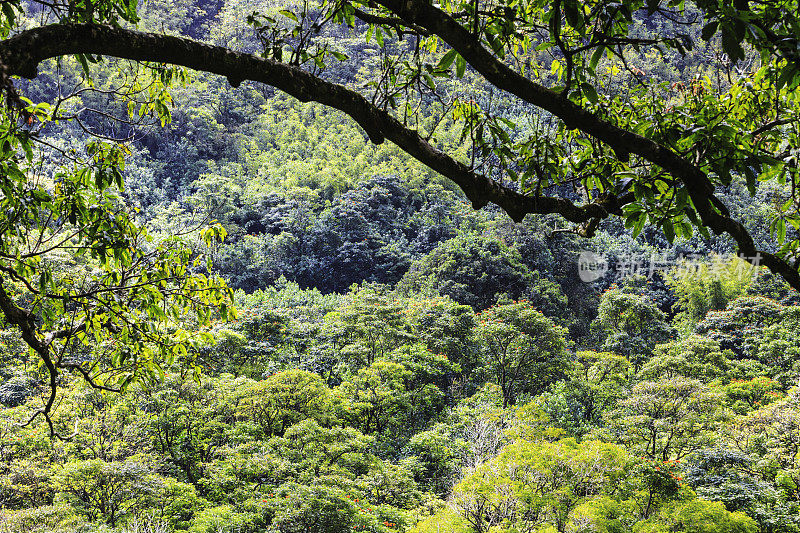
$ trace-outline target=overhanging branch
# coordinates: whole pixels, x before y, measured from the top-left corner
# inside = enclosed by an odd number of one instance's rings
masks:
[[[419,161],[456,183],[477,209],[493,202],[507,212],[513,220],[519,221],[527,214],[558,214],[574,224],[621,214],[621,207],[635,200],[630,193],[620,197],[609,196],[581,207],[564,198],[527,196],[478,173],[431,145],[415,131],[408,128],[387,112],[372,105],[363,96],[343,86],[325,81],[301,69],[271,60],[183,38],[93,24],[57,24],[27,30],[0,43],[0,60],[10,74],[34,78],[41,60],[71,54],[104,55],[133,60],[173,64],[225,76],[234,87],[246,79],[268,84],[304,101],[314,101],[344,112],[356,121],[376,145],[388,139]],[[783,259],[756,249],[753,239],[744,227],[714,205],[713,184],[702,170],[666,147],[606,121],[556,93],[522,76],[494,57],[470,32],[442,10],[419,0],[375,0],[400,17],[408,26],[417,25],[440,37],[456,50],[492,84],[560,118],[568,127],[577,129],[611,146],[620,159],[625,160],[632,153],[664,169],[684,184],[704,224],[716,233],[727,233],[733,237],[744,256],[761,258],[766,266],[784,277],[794,289],[800,290],[800,273]]]
[[[406,127],[387,112],[373,105],[361,95],[343,86],[325,81],[298,68],[275,61],[183,38],[92,24],[55,24],[25,31],[0,43],[0,59],[11,73],[32,79],[36,76],[39,63],[46,59],[71,54],[95,54],[140,61],[167,63],[225,76],[233,85],[249,80],[271,85],[305,102],[314,101],[339,110],[353,118],[366,132],[373,143],[380,144],[387,138],[422,163],[455,182],[477,209],[491,202],[501,207],[517,222],[527,214],[559,214],[571,222],[582,223],[594,218],[605,218],[612,214],[618,214],[622,203],[619,199],[611,198],[579,207],[566,199],[555,197],[528,197],[476,172],[433,146],[415,131]]]
[[[590,112],[556,92],[526,78],[495,57],[471,32],[443,10],[424,0],[374,0],[408,23],[421,26],[440,37],[457,52],[491,84],[516,96],[522,100],[549,112],[563,121],[568,128],[576,129],[610,146],[620,160],[627,161],[630,154],[636,154],[646,161],[661,167],[683,183],[704,224],[717,234],[727,233],[736,241],[741,255],[760,260],[769,268],[783,277],[794,288],[800,292],[800,272],[778,256],[757,249],[752,237],[742,224],[728,216],[727,210],[715,196],[713,183],[701,169],[670,149],[642,136],[619,127]]]

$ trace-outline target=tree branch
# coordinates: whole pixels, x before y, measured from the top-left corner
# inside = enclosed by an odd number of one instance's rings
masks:
[[[415,131],[406,127],[389,113],[378,108],[358,93],[340,85],[325,81],[301,69],[275,61],[183,38],[94,24],[56,24],[24,31],[0,43],[0,60],[13,74],[32,79],[37,75],[38,64],[45,59],[71,54],[98,54],[139,61],[168,63],[225,76],[234,87],[246,80],[264,83],[277,88],[305,102],[314,101],[342,111],[355,120],[366,132],[372,142],[378,144],[388,139],[416,159],[456,183],[477,209],[491,202],[505,210],[513,220],[520,221],[527,213],[538,214],[555,213],[574,223],[582,223],[594,218],[605,218],[612,214],[619,214],[622,202],[614,197],[581,206],[559,197],[528,197],[476,172],[431,145]]]
[[[393,17],[389,17],[377,15],[363,11],[363,10],[353,7],[355,16],[362,21],[369,24],[377,24],[393,26],[399,33],[406,33],[418,34],[424,36],[430,35],[427,30],[417,25],[411,24],[410,25],[401,19]],[[402,31],[401,27],[409,28],[406,32]]]
[[[49,345],[38,336],[33,315],[28,311],[18,306],[2,285],[2,279],[0,279],[0,309],[8,322],[17,326],[24,341],[39,355],[48,371],[49,379],[49,393],[43,407],[35,411],[22,426],[24,427],[30,424],[40,415],[44,416],[49,428],[51,437],[57,436],[50,414],[56,399],[57,384],[59,372],[51,356]]]
[[[576,129],[609,145],[621,161],[627,161],[630,154],[635,154],[665,170],[683,183],[703,223],[717,234],[727,233],[736,241],[741,255],[759,261],[783,277],[794,288],[800,292],[800,273],[787,262],[773,254],[757,250],[753,238],[742,224],[727,215],[727,210],[718,208],[721,203],[714,195],[714,184],[701,169],[670,149],[640,135],[616,126],[547,88],[524,77],[499,60],[464,27],[444,11],[423,0],[374,0],[405,20],[424,27],[441,38],[453,48],[489,82],[527,102],[551,113],[563,121],[568,128]]]
[[[0,61],[9,74],[35,78],[40,61],[69,54],[98,54],[139,61],[169,63],[225,76],[234,87],[247,79],[271,85],[305,102],[314,101],[342,111],[351,117],[365,130],[371,141],[377,144],[389,139],[414,158],[456,183],[477,209],[491,202],[503,208],[513,220],[519,221],[527,214],[558,214],[575,224],[621,214],[621,206],[635,200],[630,193],[619,198],[610,196],[579,207],[564,198],[526,196],[474,171],[431,145],[415,131],[408,128],[388,113],[370,104],[363,96],[343,86],[325,81],[301,69],[267,59],[183,38],[93,24],[56,24],[24,31],[0,43]],[[684,184],[704,224],[716,233],[728,233],[737,242],[740,254],[750,258],[758,258],[773,271],[783,276],[792,287],[800,291],[800,273],[780,257],[756,249],[753,239],[741,223],[732,219],[715,204],[722,204],[713,196],[714,185],[701,169],[667,147],[610,123],[549,89],[522,76],[500,61],[465,28],[445,12],[421,0],[375,0],[410,25],[417,25],[442,38],[492,84],[558,117],[570,128],[577,129],[609,145],[621,160],[626,161],[634,154],[664,169]]]

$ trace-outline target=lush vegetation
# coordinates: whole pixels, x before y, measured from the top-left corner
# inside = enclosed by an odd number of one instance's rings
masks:
[[[496,304],[478,311],[447,296],[407,295],[386,285],[364,282],[343,293],[326,294],[282,279],[268,289],[236,293],[238,319],[216,322],[193,363],[203,370],[199,377],[178,364],[153,383],[132,385],[122,394],[93,389],[79,376],[65,383],[51,422],[71,440],[52,439],[43,420],[19,428],[39,402],[32,359],[17,359],[18,333],[7,329],[4,367],[0,493],[5,508],[3,530],[56,531],[89,530],[218,532],[223,531],[507,531],[552,529],[563,531],[796,531],[800,524],[800,466],[796,446],[800,421],[799,307],[775,298],[775,280],[761,275],[718,311],[712,310],[685,335],[655,303],[659,289],[634,281],[607,289],[599,298],[599,312],[586,337],[571,336],[562,316],[500,293]],[[684,277],[675,280],[676,293],[713,280]],[[621,342],[631,350],[610,351]]]
[[[393,2],[173,2],[57,2],[0,0],[0,89],[0,487],[0,531],[141,533],[460,532],[797,533],[800,527],[800,300],[796,287],[798,238],[796,86],[797,23],[790,4],[621,2],[451,2],[432,7],[463,22],[496,58],[558,91],[555,102],[584,107],[614,133],[635,132],[630,154],[594,126],[570,125],[498,90],[468,46],[437,33]],[[152,63],[101,58],[89,44],[76,56],[36,57],[38,76],[16,71],[21,60],[4,52],[14,38],[56,20],[60,27],[131,35],[133,26],[254,53],[325,83],[375,91],[362,106],[380,126],[377,135],[354,107],[302,103],[265,85]],[[714,187],[698,193],[680,168],[642,153],[643,138],[694,166],[688,175]],[[604,255],[610,270],[592,283],[580,280],[577,257],[584,250]],[[393,135],[407,128],[438,147],[439,168]],[[734,257],[756,251],[778,275]],[[453,164],[467,168],[468,181],[452,176]],[[378,134],[396,142],[370,144]]]

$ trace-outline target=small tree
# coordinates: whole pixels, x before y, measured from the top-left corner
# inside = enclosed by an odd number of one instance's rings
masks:
[[[529,269],[524,263],[519,251],[506,245],[504,241],[473,233],[456,236],[413,264],[399,285],[400,289],[409,292],[431,292],[445,295],[462,304],[468,305],[477,311],[488,308],[496,302],[500,294],[513,299],[526,298],[532,301],[550,316],[563,316],[566,308],[566,298],[557,284],[542,277],[538,271]]]
[[[412,409],[410,392],[406,386],[413,374],[401,364],[384,360],[380,360],[367,367],[361,369],[349,380],[342,383],[338,390],[350,401],[345,402],[343,417],[368,434],[373,433],[380,434],[388,430],[395,432],[407,429],[405,422],[409,422]]]
[[[666,342],[673,335],[665,314],[644,296],[625,292],[619,289],[610,289],[603,294],[598,311],[598,316],[592,326],[601,338],[603,350],[626,356],[637,370],[649,356],[656,344]]]
[[[679,299],[675,307],[680,310],[675,318],[679,328],[689,332],[710,310],[723,310],[731,300],[744,294],[752,283],[754,270],[752,266],[738,257],[727,259],[714,255],[709,263],[703,263],[694,268],[679,268],[669,272],[666,281]]]
[[[281,436],[287,428],[305,419],[313,419],[324,424],[330,420],[331,413],[328,387],[318,375],[300,370],[289,370],[272,375],[264,380],[251,384],[243,393],[237,412],[258,426],[263,437]]]
[[[477,337],[484,367],[493,377],[503,392],[503,407],[514,404],[521,393],[537,394],[545,390],[551,383],[566,377],[570,362],[570,355],[567,349],[566,329],[556,325],[525,301],[495,306],[478,315]]]
[[[585,441],[579,444],[570,438],[555,443],[520,441],[505,447],[499,456],[480,466],[454,488],[453,501],[456,509],[475,531],[494,531],[500,524],[513,526],[509,531],[546,531],[544,525],[563,533],[575,507],[587,498],[614,491],[625,479],[632,462],[625,450],[618,446],[597,441]]]
[[[569,380],[555,384],[551,389],[538,397],[537,401],[556,426],[576,435],[585,433],[602,424],[602,413],[615,406],[617,400],[627,395],[631,377],[630,362],[624,357],[605,352],[579,351],[576,355],[576,362],[570,372]]]
[[[761,333],[767,328],[780,323],[782,319],[785,307],[773,300],[759,296],[742,296],[730,302],[723,311],[710,311],[697,327],[697,332],[718,341],[722,349],[729,349],[733,351],[737,358],[744,358],[753,357],[756,347],[760,342]]]
[[[156,479],[145,466],[134,462],[107,462],[96,459],[70,462],[65,465],[60,473],[54,479],[56,490],[79,513],[85,516],[92,522],[102,518],[109,526],[114,527],[120,519],[141,508],[146,507],[150,499],[155,497],[159,487]]]
[[[675,377],[680,376],[708,381],[725,376],[731,365],[730,358],[734,354],[728,350],[721,350],[719,343],[709,338],[696,335],[692,335],[684,339],[656,346],[653,352],[653,356],[641,369],[637,377],[641,380],[654,380],[660,377]]]
[[[339,311],[329,313],[325,318],[325,333],[334,339],[341,350],[342,358],[354,369],[372,364],[377,359],[383,357],[401,344],[412,340],[411,327],[403,313],[404,307],[395,296],[391,295],[385,287],[378,285],[366,285],[355,289],[352,293],[352,300]]]
[[[624,443],[632,450],[651,459],[664,461],[680,459],[712,442],[711,432],[718,426],[722,413],[720,408],[722,401],[720,394],[714,392],[697,380],[679,377],[655,381],[647,381],[637,384],[628,397],[620,401],[616,410],[607,413],[607,420],[612,431],[620,442]]]

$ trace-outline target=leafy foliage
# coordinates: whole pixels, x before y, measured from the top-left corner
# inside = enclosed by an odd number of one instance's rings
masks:
[[[727,255],[738,251],[765,263],[797,287],[797,6],[791,3],[576,2],[356,1],[275,3],[89,0],[49,3],[8,1],[0,5],[0,312],[0,532],[375,532],[664,531],[792,533],[800,528],[798,401],[800,301],[791,286]],[[256,64],[305,83],[300,102],[233,75],[223,79],[162,64],[119,61],[98,56],[99,34],[77,56],[48,60],[1,52],[48,21],[52,32],[77,27],[130,38],[133,27],[183,35],[269,59]],[[609,258],[609,271],[595,283],[581,282],[575,259],[584,248]],[[624,279],[632,255],[644,256],[649,278]],[[36,79],[9,81],[26,61],[41,71]],[[215,48],[178,41],[199,56]],[[674,269],[655,273],[660,259]]]

